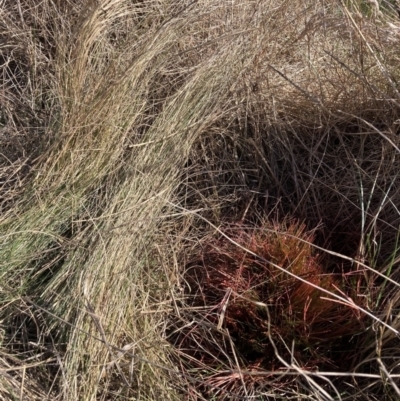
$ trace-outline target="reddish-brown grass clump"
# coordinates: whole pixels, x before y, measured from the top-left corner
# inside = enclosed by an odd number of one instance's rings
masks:
[[[181,343],[186,349],[197,348],[192,354],[204,366],[208,364],[213,370],[227,354],[243,371],[252,372],[252,376],[247,378],[255,381],[254,372],[276,371],[294,364],[300,368],[311,371],[319,368],[339,369],[345,362],[349,368],[349,360],[356,351],[356,334],[364,330],[365,320],[358,309],[361,303],[356,294],[357,283],[362,277],[354,273],[350,276],[343,273],[325,271],[323,258],[313,250],[314,233],[305,231],[305,225],[292,221],[279,224],[264,223],[256,228],[240,224],[231,225],[222,231],[223,235],[204,246],[201,256],[187,272],[192,293],[196,291],[195,306],[204,308],[202,319],[207,322],[208,327],[214,327],[216,333],[208,340],[203,333],[190,346],[187,340],[196,337],[196,329],[192,328]],[[225,373],[221,376],[215,371],[208,384],[223,383],[225,387],[233,376]],[[339,300],[335,295],[345,298],[349,303]],[[222,347],[220,354],[216,351],[218,346]],[[215,360],[209,355],[218,355]]]

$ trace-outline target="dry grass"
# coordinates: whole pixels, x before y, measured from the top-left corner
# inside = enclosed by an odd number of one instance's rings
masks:
[[[272,224],[262,220],[258,225],[238,223],[225,227],[220,238],[211,240],[204,245],[199,258],[191,261],[186,268],[186,292],[192,303],[185,313],[194,316],[191,324],[171,332],[171,340],[182,353],[179,357],[184,360],[204,378],[204,394],[220,393],[222,397],[235,393],[237,397],[273,390],[280,393],[283,389],[297,393],[297,384],[284,368],[295,368],[308,372],[331,369],[335,372],[352,371],[358,363],[366,338],[370,335],[367,328],[372,325],[371,316],[362,312],[376,300],[376,291],[371,295],[371,280],[365,281],[370,274],[356,265],[350,271],[334,270],[313,249],[314,234],[305,232],[305,226],[296,222],[283,220]],[[227,373],[232,369],[238,371],[233,374]],[[278,379],[270,380],[277,375],[282,375]]]
[[[2,0],[0,11],[0,143],[0,372],[0,400],[118,400],[236,399],[243,394],[245,399],[394,400],[399,398],[398,240],[400,192],[399,179],[399,53],[400,25],[395,2],[383,1],[378,10],[371,1],[238,1],[70,0],[62,1]],[[276,306],[286,298],[300,311],[304,311],[303,297],[316,285],[314,320],[327,310],[329,319],[356,314],[363,328],[355,328],[359,352],[349,365],[326,369],[330,346],[315,349],[309,362],[305,353],[294,354],[291,347],[304,333],[306,321],[296,315],[294,331],[288,330],[286,317],[274,328],[281,338],[270,335],[268,348],[274,363],[243,376],[242,351],[234,337],[215,332],[220,320],[198,320],[209,306],[208,300],[200,310],[185,268],[223,237],[231,255],[252,255],[276,264],[273,277],[289,274],[290,284],[277,282]],[[302,270],[291,271],[277,256],[239,240],[225,228],[229,222],[245,222],[250,231],[264,222],[282,224],[287,215],[305,223],[304,232],[313,232],[312,238],[288,229],[294,243],[305,243],[314,278],[302,277]],[[173,339],[192,328],[209,340],[206,347],[187,350]],[[214,363],[201,362],[192,352],[213,353]],[[341,303],[321,299],[320,291],[326,290]],[[318,338],[326,332],[319,325],[315,332]],[[323,262],[323,269],[313,258],[317,253]],[[258,276],[249,276],[251,287]],[[228,329],[237,326],[237,315]],[[346,303],[347,296],[360,301]]]

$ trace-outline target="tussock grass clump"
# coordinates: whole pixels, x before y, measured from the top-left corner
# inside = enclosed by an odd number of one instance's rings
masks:
[[[235,316],[235,305],[240,313],[246,315],[246,299],[256,307],[258,302],[273,306],[277,313],[275,319],[271,317],[271,321],[276,321],[275,328],[284,338],[301,338],[306,347],[311,342],[323,343],[354,333],[353,325],[357,320],[355,311],[340,303],[326,299],[329,293],[346,294],[351,300],[355,296],[356,281],[350,295],[348,287],[350,286],[340,274],[324,271],[312,247],[313,236],[304,233],[304,225],[292,223],[285,227],[263,225],[256,229],[256,233],[236,232],[229,237],[246,249],[238,248],[229,241],[228,244],[218,243],[213,250],[205,251],[204,261],[210,295],[217,288],[222,290],[230,288],[234,294],[239,294],[239,299],[232,302],[232,319],[240,322]],[[351,279],[360,280],[361,275],[359,271],[358,276]],[[245,302],[242,306],[240,295]],[[287,276],[286,271],[294,275]],[[258,334],[259,330],[255,330],[253,334]],[[247,254],[246,250],[250,250],[251,254]],[[240,338],[246,337],[244,332]],[[357,302],[353,301],[356,309]],[[269,232],[262,231],[269,228]]]
[[[153,244],[159,242],[159,227],[166,204],[178,181],[180,170],[195,139],[216,118],[215,114],[223,110],[232,68],[237,70],[232,43],[191,64],[189,55],[181,54],[182,66],[177,65],[181,44],[188,42],[193,19],[196,23],[209,16],[184,4],[164,5],[148,2],[141,4],[130,1],[74,2],[63,3],[24,1],[6,10],[11,14],[20,6],[22,14],[38,13],[38,18],[47,16],[48,40],[54,39],[55,46],[48,75],[50,88],[46,93],[56,104],[55,113],[46,121],[45,132],[37,141],[41,150],[21,196],[11,199],[1,221],[1,268],[3,324],[9,328],[2,343],[5,353],[14,361],[18,375],[20,364],[31,370],[23,355],[33,352],[38,353],[37,377],[43,389],[42,398],[85,399],[108,399],[111,394],[159,399],[175,399],[175,393],[166,382],[169,364],[159,328],[165,313],[165,300],[170,296],[167,285],[168,271],[160,265],[157,250]],[[25,319],[17,326],[13,314],[27,304],[34,316],[47,312],[46,335],[35,329],[35,319]],[[35,21],[22,17],[17,21],[26,30],[36,33]],[[4,382],[0,389],[5,398],[15,397],[17,393]],[[21,337],[20,333],[29,333],[22,346],[8,349],[8,345]],[[40,98],[34,99],[35,107],[51,107]],[[54,356],[50,359],[41,357],[44,346]],[[23,382],[20,392],[29,393],[29,382]],[[46,367],[53,364],[51,376]]]
[[[188,262],[186,279],[190,293],[194,297],[192,306],[197,310],[194,323],[183,330],[175,340],[192,369],[197,369],[204,379],[199,388],[203,388],[207,395],[218,394],[222,399],[229,398],[231,393],[246,395],[246,391],[256,395],[270,386],[280,391],[286,386],[289,393],[291,378],[283,373],[292,363],[300,369],[311,372],[317,369],[330,369],[334,371],[353,368],[357,363],[360,353],[361,335],[372,322],[358,308],[366,306],[367,297],[356,289],[365,288],[363,271],[335,272],[326,270],[323,259],[313,249],[314,233],[305,231],[305,225],[291,220],[273,224],[263,221],[258,227],[242,223],[232,224],[222,229],[223,235],[204,244],[197,260]],[[223,366],[236,366],[236,374],[228,375]]]

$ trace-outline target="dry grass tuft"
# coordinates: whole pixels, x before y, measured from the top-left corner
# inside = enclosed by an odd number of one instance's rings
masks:
[[[188,295],[193,300],[188,309],[196,310],[196,318],[178,334],[173,335],[175,345],[181,350],[181,356],[186,358],[191,369],[198,369],[200,375],[209,375],[199,387],[205,389],[206,394],[219,394],[224,398],[233,392],[237,395],[246,390],[257,395],[269,385],[277,391],[288,390],[296,381],[284,374],[286,367],[292,365],[307,372],[323,369],[338,371],[356,366],[360,350],[360,336],[372,322],[359,308],[366,308],[367,297],[357,290],[365,287],[363,271],[329,272],[324,265],[323,259],[315,253],[313,246],[314,234],[305,230],[305,225],[290,221],[272,224],[264,221],[257,227],[240,223],[227,226],[223,231],[224,235],[203,245],[198,260],[189,261],[186,278]],[[236,367],[237,373],[228,376],[222,367]],[[347,303],[335,299],[335,295],[346,299]],[[283,373],[271,383],[271,376]]]

